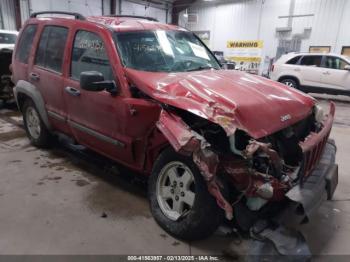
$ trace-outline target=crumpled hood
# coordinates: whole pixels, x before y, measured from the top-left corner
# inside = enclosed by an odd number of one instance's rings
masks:
[[[170,73],[162,72],[147,72],[130,69],[126,69],[126,76],[141,90],[151,97],[162,103],[186,110],[194,114],[207,119],[222,126],[228,135],[233,134],[237,128],[245,131],[254,138],[260,138],[273,133],[299,121],[303,119],[310,114],[315,100],[311,97],[299,91],[262,77],[252,75],[237,71],[225,70],[210,70],[191,72]]]

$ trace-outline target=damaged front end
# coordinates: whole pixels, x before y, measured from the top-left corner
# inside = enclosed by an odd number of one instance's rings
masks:
[[[286,213],[287,207],[293,206],[293,210],[302,218],[299,222],[307,220],[312,209],[316,208],[322,198],[320,194],[326,193],[329,200],[332,196],[338,179],[337,169],[334,163],[335,149],[334,143],[328,141],[333,121],[335,110],[334,104],[330,102],[330,109],[328,115],[323,115],[319,107],[315,106],[312,112],[304,119],[286,128],[260,139],[254,139],[243,130],[237,129],[229,137],[222,127],[183,110],[176,109],[170,110],[162,110],[157,126],[177,152],[191,157],[201,172],[207,184],[209,192],[214,196],[218,204],[225,212],[227,220],[234,220],[241,228],[247,230],[252,228],[256,222],[269,218],[282,223],[281,219]],[[321,182],[313,186],[316,178]]]

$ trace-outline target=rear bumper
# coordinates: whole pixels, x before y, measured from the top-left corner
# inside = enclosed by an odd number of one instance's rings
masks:
[[[333,140],[328,140],[318,164],[303,183],[295,186],[287,192],[286,197],[290,200],[289,205],[282,213],[278,220],[284,224],[298,224],[307,222],[319,207],[325,199],[331,200],[338,183],[338,167],[335,162],[336,148],[335,144]]]

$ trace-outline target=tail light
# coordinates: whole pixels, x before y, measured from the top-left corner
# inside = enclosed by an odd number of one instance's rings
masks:
[[[271,67],[271,70],[273,73],[275,65],[273,64]]]

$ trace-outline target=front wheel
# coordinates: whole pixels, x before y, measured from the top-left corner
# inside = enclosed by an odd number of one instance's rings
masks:
[[[298,89],[299,87],[298,83],[293,79],[284,79],[279,82],[282,83],[292,88]]]
[[[205,182],[197,167],[190,158],[177,154],[173,149],[169,148],[164,150],[156,161],[148,183],[148,193],[150,204],[152,214],[159,225],[170,234],[178,238],[186,240],[195,240],[207,237],[215,231],[222,221],[224,213],[218,206],[214,198],[209,193]]]

